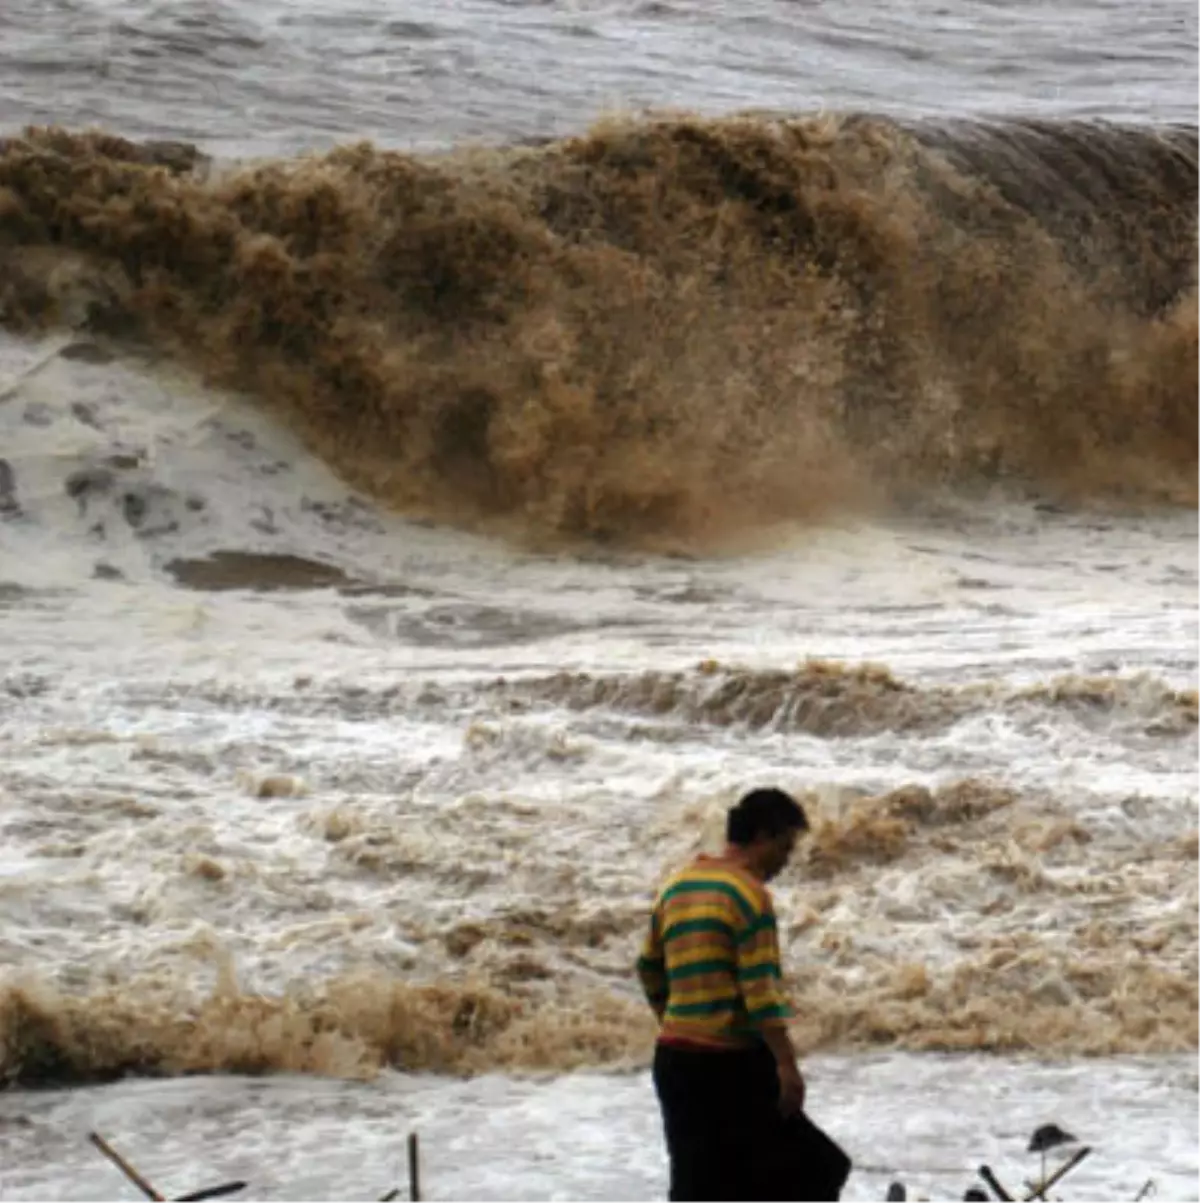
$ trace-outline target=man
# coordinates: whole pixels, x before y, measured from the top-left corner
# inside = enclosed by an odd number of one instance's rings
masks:
[[[805,1084],[787,1028],[791,1010],[783,994],[775,914],[766,884],[784,868],[808,822],[800,803],[779,789],[757,789],[746,794],[727,814],[726,847],[720,856],[701,855],[668,879],[657,898],[637,970],[644,991],[661,1024],[652,1073],[662,1113],[671,1168],[670,1200],[837,1199],[850,1167],[844,1153],[804,1117]]]

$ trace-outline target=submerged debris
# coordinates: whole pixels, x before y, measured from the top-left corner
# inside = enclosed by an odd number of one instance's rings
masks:
[[[98,1133],[91,1132],[88,1139],[105,1156],[118,1167],[128,1180],[149,1200],[165,1202],[167,1198],[142,1176],[133,1165],[119,1153]],[[248,1185],[245,1181],[233,1180],[218,1185],[171,1197],[177,1203],[197,1203],[201,1201],[227,1197],[242,1192]],[[420,1199],[417,1134],[411,1133],[407,1143],[409,1166],[409,1198],[415,1201]],[[393,1188],[381,1196],[380,1203],[391,1203],[399,1197],[398,1189]]]

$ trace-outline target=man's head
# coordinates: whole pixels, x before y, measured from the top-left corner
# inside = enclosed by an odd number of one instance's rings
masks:
[[[750,790],[728,813],[726,827],[727,842],[737,850],[748,866],[764,881],[770,880],[783,869],[791,855],[799,835],[807,830],[809,825],[804,810],[797,801],[784,791],[774,788]]]

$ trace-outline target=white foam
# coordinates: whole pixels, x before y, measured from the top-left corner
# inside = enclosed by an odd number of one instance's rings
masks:
[[[0,1195],[8,1200],[136,1198],[136,1191],[84,1139],[96,1129],[160,1189],[175,1193],[238,1178],[248,1181],[247,1199],[375,1198],[406,1181],[404,1142],[409,1130],[420,1135],[423,1197],[430,1199],[644,1199],[665,1197],[666,1171],[660,1121],[648,1075],[575,1074],[541,1080],[488,1076],[469,1081],[391,1074],[372,1085],[358,1086],[317,1079],[194,1078],[167,1082],[134,1082],[87,1090],[0,1097]],[[880,1055],[812,1058],[807,1066],[811,1115],[849,1151],[856,1165],[844,1195],[847,1200],[881,1199],[890,1180],[904,1180],[912,1197],[959,1198],[984,1163],[1012,1190],[1039,1173],[1039,1159],[1023,1151],[1035,1126],[1054,1120],[1094,1151],[1054,1192],[1066,1198],[1129,1199],[1151,1177],[1159,1200],[1196,1200],[1198,1189],[1196,1074],[1191,1058],[1143,1058],[1052,1064],[987,1057]]]

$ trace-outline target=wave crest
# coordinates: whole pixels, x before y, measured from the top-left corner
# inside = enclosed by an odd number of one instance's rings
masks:
[[[420,158],[357,144],[311,158],[202,172],[189,148],[135,145],[109,135],[33,129],[0,145],[1,320],[15,331],[80,321],[115,336],[145,338],[217,383],[261,396],[351,483],[406,511],[477,526],[498,522],[521,536],[697,543],[837,505],[944,483],[1009,480],[1083,496],[1111,493],[1194,501],[1196,466],[1195,129],[1150,130],[1085,124],[913,125],[856,116],[775,121],[763,119],[617,121],[551,145]]]

